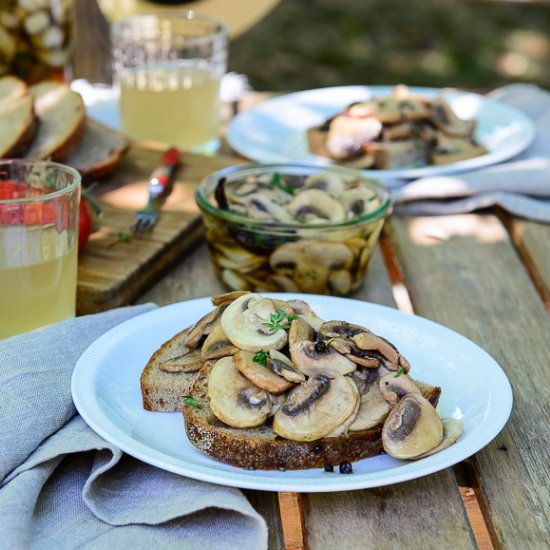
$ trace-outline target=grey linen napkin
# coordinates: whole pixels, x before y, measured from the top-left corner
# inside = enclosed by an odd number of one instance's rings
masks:
[[[124,321],[152,309],[152,304],[118,309],[105,313],[80,317],[0,341],[0,548],[18,549],[110,549],[118,547],[141,549],[262,549],[267,547],[267,528],[265,522],[239,490],[193,480],[152,467],[124,454],[115,446],[105,441],[89,428],[77,413],[71,398],[70,385],[72,371],[81,353],[104,332]]]
[[[535,123],[536,131],[535,139],[526,151],[507,162],[473,171],[449,176],[436,176],[422,178],[406,184],[393,190],[395,213],[407,215],[440,215],[464,213],[496,205],[517,216],[536,221],[550,223],[550,93],[533,85],[525,84],[513,84],[494,91],[489,96],[524,112]]]

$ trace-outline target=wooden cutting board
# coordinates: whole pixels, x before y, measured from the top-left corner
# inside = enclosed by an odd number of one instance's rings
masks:
[[[130,241],[126,242],[119,236],[123,233],[128,234],[128,228],[134,217],[134,213],[147,203],[147,181],[150,174],[159,163],[164,149],[154,145],[134,144],[109,178],[98,183],[94,190],[103,209],[100,229],[92,235],[86,246],[79,255],[77,295],[77,315],[92,313],[131,303],[173,265],[184,257],[186,253],[202,235],[202,225],[199,212],[194,199],[194,189],[198,182],[211,173],[239,161],[228,157],[208,157],[184,153],[182,166],[177,173],[173,191],[163,207],[163,213],[159,222],[152,232],[132,235]]]

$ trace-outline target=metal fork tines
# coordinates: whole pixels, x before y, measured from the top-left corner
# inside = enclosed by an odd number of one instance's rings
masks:
[[[144,208],[135,213],[134,221],[128,229],[132,232],[142,232],[153,229],[160,219],[160,210],[162,205],[172,190],[173,186],[173,176],[176,169],[180,164],[181,160],[181,153],[177,148],[172,148],[164,153],[160,167],[155,170],[151,176],[148,183],[148,202]]]

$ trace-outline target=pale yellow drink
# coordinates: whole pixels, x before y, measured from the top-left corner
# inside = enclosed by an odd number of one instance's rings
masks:
[[[77,273],[77,249],[75,245],[66,253],[43,262],[13,267],[0,267],[0,339],[37,328],[45,325],[73,317],[75,313],[75,304]]]
[[[133,73],[127,73],[120,78],[120,112],[122,125],[129,136],[135,139],[158,141],[186,150],[206,148],[217,138],[219,125],[219,108],[218,101],[220,78],[214,71],[208,68],[192,67],[176,67],[167,65],[159,68],[143,69]]]

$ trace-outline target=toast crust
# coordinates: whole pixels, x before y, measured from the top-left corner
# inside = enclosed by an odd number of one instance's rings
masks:
[[[382,443],[381,439],[382,425],[362,431],[353,432],[334,438],[324,438],[309,442],[303,442],[284,439],[277,435],[268,424],[257,428],[238,429],[227,426],[215,417],[209,406],[207,396],[208,375],[213,363],[206,363],[201,369],[189,392],[200,408],[186,405],[182,406],[186,434],[191,443],[204,454],[228,464],[251,470],[296,470],[323,467],[328,464],[337,465],[343,462],[352,462],[377,455],[382,452]],[[441,388],[423,384],[423,395],[436,407],[441,392]]]

